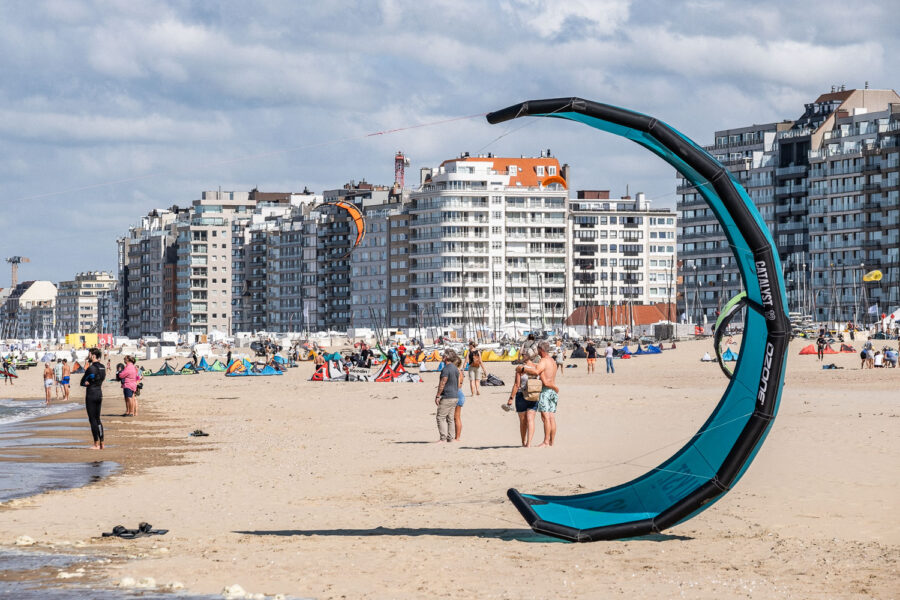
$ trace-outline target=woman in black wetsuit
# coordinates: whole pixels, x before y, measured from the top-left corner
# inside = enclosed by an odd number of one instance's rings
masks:
[[[100,419],[102,400],[102,384],[106,376],[106,367],[101,363],[102,353],[98,348],[91,348],[88,357],[89,365],[81,379],[80,385],[86,388],[85,399],[85,404],[94,443],[91,449],[100,450],[104,447],[103,425]]]

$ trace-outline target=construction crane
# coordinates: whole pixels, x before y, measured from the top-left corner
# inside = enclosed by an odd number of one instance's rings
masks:
[[[26,257],[18,256],[14,256],[6,259],[6,262],[11,264],[11,288],[13,289],[17,286],[18,276],[18,268],[20,263],[29,263],[30,259]]]

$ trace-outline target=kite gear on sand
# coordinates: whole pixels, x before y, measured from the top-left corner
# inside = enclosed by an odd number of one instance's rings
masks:
[[[521,103],[487,115],[488,123],[498,123],[524,116],[551,117],[579,122],[629,139],[646,148],[676,168],[706,202],[719,223],[730,246],[747,295],[743,337],[733,375],[723,397],[699,431],[669,459],[632,481],[607,489],[571,496],[531,495],[510,488],[507,495],[535,532],[579,542],[628,538],[657,533],[693,517],[725,495],[741,477],[760,448],[777,413],[783,381],[790,326],[781,268],[771,235],[749,195],[725,167],[690,139],[657,119],[617,107],[574,98],[559,98]]]

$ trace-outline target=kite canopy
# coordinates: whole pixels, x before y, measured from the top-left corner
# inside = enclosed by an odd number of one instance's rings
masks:
[[[360,245],[365,235],[365,222],[361,210],[355,204],[344,201],[335,201],[333,202],[326,202],[321,206],[334,206],[342,209],[346,211],[356,226],[357,234],[355,241],[348,252],[337,260],[348,258],[355,248]]]
[[[510,488],[508,496],[535,531],[573,541],[589,541],[626,538],[659,532],[698,514],[724,495],[738,481],[761,446],[777,412],[782,385],[789,328],[782,275],[771,235],[747,193],[723,165],[685,136],[657,119],[613,106],[572,98],[527,101],[487,115],[489,123],[497,123],[524,116],[540,116],[573,120],[633,140],[675,167],[697,190],[719,222],[731,248],[747,294],[747,306],[742,343],[735,369],[724,395],[702,428],[672,457],[640,477],[613,488],[572,496],[552,496],[525,494]]]
[[[880,270],[874,270],[867,273],[863,276],[863,282],[876,282],[881,281],[883,275]]]

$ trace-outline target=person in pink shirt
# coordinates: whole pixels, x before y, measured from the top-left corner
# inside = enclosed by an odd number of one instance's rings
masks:
[[[135,417],[137,413],[137,401],[135,394],[140,376],[136,366],[134,357],[130,355],[125,357],[125,366],[117,375],[122,387],[126,405],[126,412],[123,416]]]

